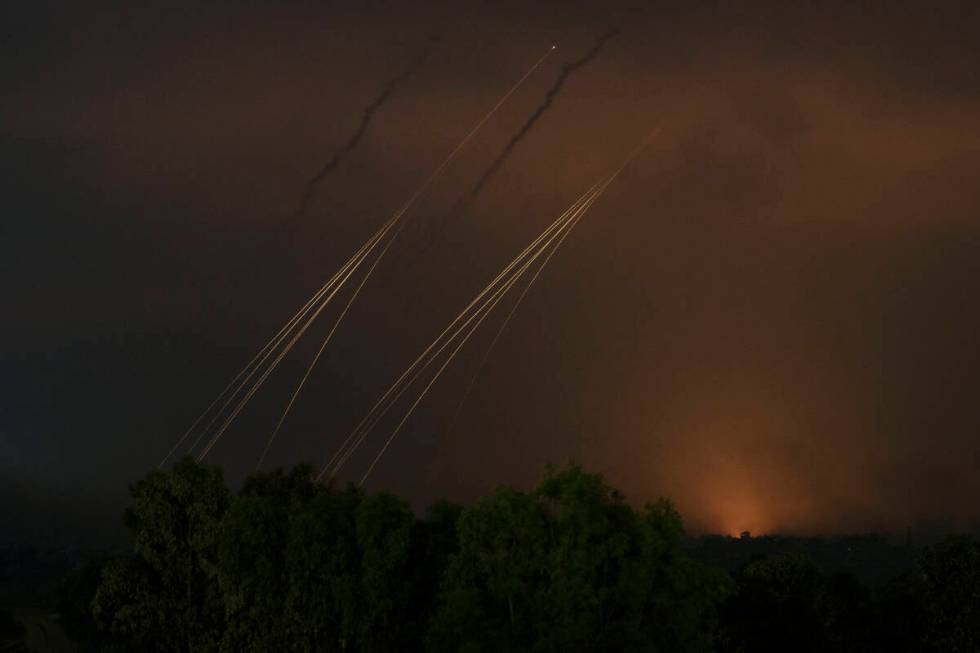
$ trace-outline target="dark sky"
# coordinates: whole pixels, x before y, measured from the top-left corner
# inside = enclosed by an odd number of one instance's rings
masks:
[[[116,522],[127,484],[155,465],[189,423],[261,344],[423,180],[490,105],[554,42],[559,48],[479,135],[413,211],[405,232],[355,305],[270,455],[270,464],[323,461],[384,388],[491,276],[656,124],[661,133],[588,214],[536,285],[500,342],[451,434],[445,425],[493,327],[450,368],[372,477],[372,487],[394,489],[421,505],[439,495],[466,500],[502,482],[530,484],[548,463],[573,459],[601,472],[638,502],[669,494],[693,530],[804,533],[975,526],[980,520],[980,35],[980,14],[971,3],[871,2],[808,3],[365,2],[7,3],[0,12],[0,503],[8,538],[55,531],[84,539]],[[209,457],[236,480],[252,467],[283,403],[317,342],[302,346]],[[461,201],[560,79],[563,64],[580,59],[613,28],[621,29],[590,62],[570,71],[553,100],[471,204]],[[307,184],[340,151],[342,159],[319,180],[301,216]],[[373,102],[367,129],[351,143]]]

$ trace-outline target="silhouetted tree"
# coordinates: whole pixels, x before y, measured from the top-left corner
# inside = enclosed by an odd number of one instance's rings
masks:
[[[440,604],[427,640],[432,651],[515,651],[710,650],[712,634],[708,614],[724,590],[723,577],[710,574],[686,558],[678,546],[682,531],[679,516],[666,504],[651,506],[638,515],[599,477],[573,467],[560,471],[551,470],[540,486],[530,494],[503,487],[492,496],[462,511],[458,525],[459,553],[451,556]]]
[[[360,557],[359,615],[357,637],[360,651],[368,652],[401,650],[398,643],[404,641],[408,630],[407,616],[414,597],[409,565],[414,521],[414,516],[406,502],[388,493],[379,493],[366,497],[358,507],[356,518],[356,534]]]
[[[314,486],[310,480],[312,469],[307,467],[298,467],[288,474],[278,471],[268,474],[258,474],[247,479],[239,496],[233,500],[221,523],[217,557],[217,576],[225,611],[226,626],[221,644],[223,651],[263,650],[285,650],[295,631],[284,598],[288,595],[289,585],[284,569],[292,517],[314,494]]]
[[[428,510],[425,518],[416,521],[410,556],[408,581],[413,585],[413,597],[407,617],[406,643],[411,642],[413,648],[404,648],[405,651],[424,650],[424,640],[427,628],[434,615],[444,573],[448,565],[450,557],[458,551],[457,526],[463,507],[444,501],[437,501]]]
[[[307,502],[294,506],[285,554],[285,576],[289,585],[283,599],[291,622],[290,637],[300,650],[321,650],[332,651],[355,650],[358,631],[360,555],[356,533],[356,513],[364,495],[352,487],[340,490],[329,488],[317,493]]]
[[[827,651],[828,645],[817,605],[823,582],[821,574],[808,556],[790,553],[772,556],[751,562],[733,574],[738,590],[728,598],[721,612],[725,634],[722,650],[735,652],[760,653],[791,651]]]
[[[953,653],[964,653],[968,651],[980,651],[980,545],[970,536],[954,536],[935,546],[927,548],[922,554],[917,568],[923,593],[921,604],[923,611],[923,637],[926,650]]]
[[[838,653],[867,653],[877,649],[873,639],[874,605],[872,594],[854,575],[846,573],[836,573],[827,578],[818,597],[816,607],[823,631],[823,639],[826,643],[826,650]]]
[[[350,486],[342,489],[314,484],[310,468],[300,467],[287,474],[278,472],[250,477],[223,520],[218,570],[228,621],[222,649],[237,650],[402,651],[419,647],[421,631],[410,616],[419,614],[419,598],[412,563],[416,520],[406,502],[382,492],[369,496]]]
[[[108,633],[100,629],[93,616],[93,601],[102,582],[105,567],[115,559],[111,557],[100,557],[89,561],[67,577],[63,582],[59,596],[58,607],[62,627],[67,635],[75,642],[81,652],[113,650],[114,646],[122,643],[113,639]]]
[[[102,582],[93,600],[93,615],[102,630],[129,640],[145,651],[207,651],[216,649],[225,629],[224,605],[217,581],[217,554],[220,537],[220,524],[231,498],[219,468],[199,464],[188,458],[177,463],[171,472],[154,471],[131,487],[132,505],[124,519],[133,541],[135,558],[113,560],[104,567]]]
[[[759,556],[729,575],[691,560],[681,548],[682,519],[666,500],[635,510],[600,477],[573,467],[549,470],[537,488],[527,492],[504,487],[466,508],[438,502],[419,520],[405,501],[387,493],[368,494],[355,487],[316,484],[309,466],[250,476],[236,496],[229,492],[218,469],[186,458],[169,471],[155,471],[131,487],[132,504],[125,517],[134,544],[132,554],[95,560],[65,582],[60,607],[64,626],[84,651],[312,651],[372,653],[400,652],[569,651],[769,652],[786,651],[955,653],[980,650],[980,546],[971,538],[955,537],[921,552],[915,569],[897,577],[873,594],[851,574],[823,575],[810,557],[796,553]]]
[[[876,651],[900,653],[919,653],[924,650],[925,614],[923,602],[925,597],[923,578],[917,571],[909,571],[887,581],[878,591],[875,602],[875,616],[873,638]]]

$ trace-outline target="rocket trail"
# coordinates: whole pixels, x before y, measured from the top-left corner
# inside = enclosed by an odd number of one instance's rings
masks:
[[[514,269],[541,249],[541,243],[552,236],[584,202],[585,195],[560,216],[554,222],[503,269],[457,316],[412,363],[382,396],[355,428],[318,475],[317,481],[332,469],[331,479],[383,416],[417,378],[454,339],[463,331],[490,300],[486,296],[495,297],[500,293],[501,284],[513,277]]]
[[[479,319],[467,330],[458,343],[419,394],[398,423],[368,467],[358,483],[357,488],[362,487],[388,449],[391,443],[414,412],[429,391],[466,343],[479,327],[485,319],[501,300],[506,292],[512,287],[531,263],[529,262],[502,288],[502,292],[484,307],[479,314]]]
[[[599,194],[600,182],[584,194],[502,270],[459,314],[450,324],[415,360],[384,394],[352,432],[318,475],[318,481],[329,471],[331,480],[392,406],[409,388],[414,382],[454,340],[461,336],[465,341],[528,268],[562,233],[574,219],[584,213]],[[458,351],[461,345],[450,354],[451,359]],[[419,403],[420,397],[411,410]]]
[[[496,306],[542,253],[557,240],[546,260],[550,258],[591,205],[601,194],[608,182],[601,189],[595,192],[591,198],[572,218],[564,228],[564,231],[556,233],[536,255],[523,264],[494,297],[483,306],[478,313],[479,317],[473,325],[469,327],[458,343],[419,394],[393,430],[359,481],[358,488],[362,487],[402,428],[429,391],[466,343]]]
[[[547,92],[543,101],[511,139],[469,192],[463,199],[458,206],[460,210],[464,209],[472,203],[491,179],[501,168],[514,149],[527,135],[535,124],[551,106],[562,90],[569,77],[576,71],[585,66],[597,57],[607,42],[620,34],[619,28],[612,28],[598,38],[592,48],[582,57],[574,61],[565,63],[551,88]]]
[[[529,289],[564,241],[592,205],[618,177],[623,170],[659,131],[659,127],[640,142],[617,167],[582,196],[517,257],[477,296],[396,381],[351,434],[317,476],[318,481],[329,471],[331,481],[382,417],[423,371],[448,347],[459,337],[458,342],[415,399],[370,464],[359,483],[359,487],[364,484],[406,422],[447,367],[489,314],[539,257],[545,257],[494,337],[494,344]],[[461,325],[456,326],[466,314],[470,315]],[[455,328],[454,333],[447,338],[446,334]],[[491,290],[490,297],[482,299]]]
[[[319,302],[368,248],[374,240],[369,240],[348,260],[346,264],[311,297],[261,349],[196,419],[159,464],[158,467],[162,467],[181,445],[197,428],[207,415],[212,414],[211,418],[188,449],[188,454],[194,450],[204,435],[209,431],[221,414],[227,410],[235,398],[289,336],[302,320],[306,318]],[[225,398],[224,404],[217,406]]]
[[[462,410],[490,356],[505,330],[512,320],[524,299],[544,269],[558,250],[564,238],[564,236],[548,254],[531,277],[529,281],[515,301],[510,310],[498,328],[469,381],[446,428],[445,437],[450,436],[461,414]],[[622,170],[659,132],[662,127],[658,127],[652,131],[628,157],[612,177],[613,180]]]
[[[563,88],[570,75],[596,58],[607,42],[619,34],[619,28],[612,28],[597,39],[592,48],[581,58],[563,65],[561,71],[542,102],[498,155],[472,188],[454,203],[451,209],[440,216],[435,217],[427,229],[422,246],[421,256],[415,260],[421,260],[445,237],[451,220],[467,210],[493,176],[498,172],[516,147],[527,135],[533,126],[551,106]]]
[[[197,443],[226,410],[230,411],[197,459],[203,460],[251,398],[298,340],[302,336],[337,293],[382,242],[387,241],[354,294],[353,301],[404,226],[403,218],[416,201],[423,195],[480,129],[537,69],[553,51],[553,46],[529,68],[519,80],[506,91],[490,109],[471,129],[440,164],[399,209],[395,211],[327,283],[318,290],[221,393],[178,441],[160,464],[164,465],[184,440],[188,438],[205,416],[226,397],[225,403],[213,416],[192,447]],[[328,334],[327,341],[332,336],[350,307],[350,301]],[[319,358],[319,354],[304,376],[304,382]],[[246,390],[246,385],[258,374],[250,389]],[[242,393],[241,399],[235,404],[235,397]],[[259,369],[267,364],[267,368],[259,374]],[[275,351],[281,347],[279,353],[272,358]],[[285,419],[289,406],[280,420]],[[297,394],[304,384],[301,380]]]
[[[324,350],[364,286],[401,232],[405,223],[401,220],[411,207],[428,189],[464,147],[479,131],[483,126],[510,97],[545,60],[556,49],[553,45],[542,57],[538,59],[518,81],[511,87],[471,129],[458,144],[406,202],[385,224],[373,237],[374,241],[368,252],[378,246],[386,233],[394,228],[391,236],[368,270],[345,307],[333,325],[294,391],[269,439],[256,465],[256,470],[260,467],[304,385],[318,362]]]
[[[365,285],[395,239],[391,238],[375,260],[354,291],[322,343],[303,376],[292,394],[263,450],[257,463],[255,469],[259,471],[274,441],[307,381],[337,329]]]
[[[298,329],[268,366],[239,401],[197,458],[199,462],[203,460],[256,392],[260,389],[266,380],[305,332],[315,321],[318,316],[328,305],[331,300],[339,291],[347,280],[356,272],[357,268],[367,257],[371,250],[369,248],[354,264],[348,263],[346,273],[332,287],[329,294],[319,304],[302,326]]]

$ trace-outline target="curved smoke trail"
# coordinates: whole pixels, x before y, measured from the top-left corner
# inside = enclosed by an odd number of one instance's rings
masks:
[[[316,173],[305,182],[303,193],[297,208],[280,220],[275,228],[276,232],[255,250],[244,267],[254,274],[272,252],[280,247],[285,240],[293,234],[299,222],[306,214],[322,181],[331,173],[336,170],[345,159],[363,140],[376,114],[391,98],[399,87],[415,75],[427,61],[438,37],[431,37],[430,40],[399,74],[391,78],[385,83],[380,92],[362,111],[360,122],[355,130],[347,140],[319,169]]]
[[[300,205],[294,214],[297,218],[305,213],[316,192],[317,187],[324,178],[339,166],[342,161],[362,140],[375,114],[390,98],[399,86],[411,78],[425,63],[431,52],[431,46],[426,46],[398,75],[390,79],[384,86],[380,94],[363,110],[360,123],[357,128],[345,144],[339,148],[329,160],[325,162],[318,172],[307,181]]]
[[[543,101],[511,139],[461,202],[457,208],[461,209],[466,208],[479,194],[492,177],[498,172],[515,148],[527,135],[536,122],[540,119],[553,103],[562,90],[567,80],[575,71],[589,63],[597,57],[606,43],[620,33],[619,28],[612,28],[596,39],[595,44],[587,53],[577,60],[565,63],[562,67],[558,77],[547,92]]]
[[[451,219],[467,209],[482,191],[491,178],[500,170],[517,145],[525,138],[534,125],[552,105],[572,73],[589,63],[597,57],[607,42],[619,35],[621,29],[613,27],[597,38],[592,48],[579,59],[563,64],[560,73],[546,94],[542,102],[510,140],[470,190],[456,202],[447,213],[433,218],[428,227],[424,228],[422,251],[415,261],[423,260],[434,247],[445,238]]]

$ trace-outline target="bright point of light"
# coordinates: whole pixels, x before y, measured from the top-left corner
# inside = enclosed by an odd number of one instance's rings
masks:
[[[552,45],[551,50],[552,50],[556,49],[556,45]]]

